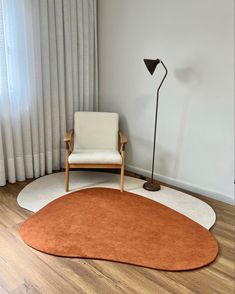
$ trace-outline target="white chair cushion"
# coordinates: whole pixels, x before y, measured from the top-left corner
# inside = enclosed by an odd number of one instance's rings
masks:
[[[69,164],[120,164],[122,163],[122,159],[120,153],[116,150],[110,150],[90,149],[80,149],[78,150],[74,150],[70,155],[68,161],[69,159]]]
[[[118,115],[117,113],[97,112],[75,112],[74,121],[74,149],[93,149],[118,150],[118,134],[119,126]]]

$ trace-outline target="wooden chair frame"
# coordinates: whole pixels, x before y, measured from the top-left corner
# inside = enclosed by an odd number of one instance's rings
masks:
[[[119,169],[121,170],[120,177],[120,191],[123,192],[124,188],[124,173],[125,165],[124,167],[125,161],[125,146],[127,143],[127,139],[125,135],[121,132],[119,132],[119,151],[122,158],[122,163],[120,164],[74,164],[70,164],[68,159],[70,154],[73,152],[74,146],[74,131],[73,129],[71,130],[65,134],[64,141],[66,144],[66,185],[65,189],[67,193],[69,190],[69,173],[70,169],[83,168],[98,168],[107,169],[105,168],[114,169]]]

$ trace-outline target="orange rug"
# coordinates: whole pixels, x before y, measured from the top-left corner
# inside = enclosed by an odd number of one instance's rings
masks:
[[[90,188],[75,192],[57,199],[50,203],[32,216],[21,225],[20,234],[25,243],[38,250],[46,253],[61,256],[100,259],[127,263],[157,269],[173,271],[195,269],[211,263],[216,257],[218,253],[218,245],[211,233],[200,225],[179,213],[163,205],[135,194],[126,192],[122,193],[115,189],[101,188]]]

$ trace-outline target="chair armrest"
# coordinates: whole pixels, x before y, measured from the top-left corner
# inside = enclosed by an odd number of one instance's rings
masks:
[[[68,142],[72,141],[74,134],[74,130],[73,129],[69,130],[65,135],[64,138],[64,142]]]
[[[127,139],[125,135],[120,131],[119,134],[119,138],[120,144],[126,144],[127,143]]]
[[[127,139],[125,135],[121,132],[119,130],[119,137],[120,151],[121,155],[125,150],[125,146],[127,143]]]
[[[74,130],[72,129],[66,133],[64,137],[64,141],[66,144],[66,151],[67,149],[70,154],[73,150],[74,146]]]

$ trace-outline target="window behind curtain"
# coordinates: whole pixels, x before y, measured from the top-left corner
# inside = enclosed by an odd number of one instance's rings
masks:
[[[18,114],[28,110],[28,104],[29,74],[30,76],[29,70],[30,66],[29,64],[31,52],[29,38],[31,38],[30,23],[28,23],[30,11],[30,1],[26,0],[0,0],[0,73],[1,71],[0,80],[0,98],[2,107],[0,109],[1,116],[4,116],[5,110],[2,108],[9,107],[10,109],[11,115],[16,118]],[[14,116],[12,113],[14,109]]]

